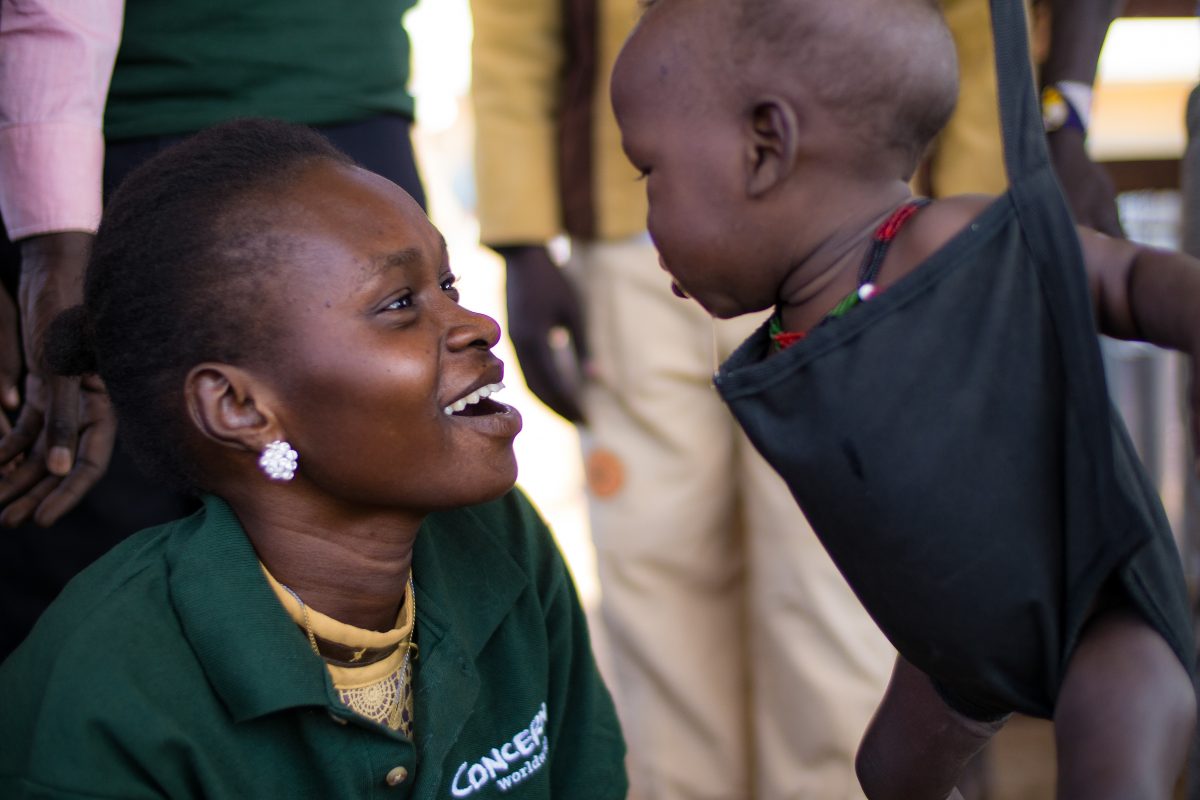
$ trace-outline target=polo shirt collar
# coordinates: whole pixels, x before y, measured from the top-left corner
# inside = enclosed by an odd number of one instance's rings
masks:
[[[420,533],[414,551],[418,653],[415,704],[415,723],[419,760],[417,794],[436,794],[440,788],[426,783],[433,777],[444,774],[452,745],[457,742],[468,719],[476,712],[482,680],[508,679],[491,672],[482,675],[479,668],[483,649],[515,607],[516,601],[533,583],[502,543],[515,532],[506,527],[522,523],[498,513],[487,513],[476,507],[429,515]],[[488,527],[506,526],[503,531],[492,530]],[[495,502],[494,508],[507,502],[503,500]]]
[[[484,518],[497,522],[503,518],[499,515],[483,514],[476,510],[484,507],[466,508],[432,514],[426,519],[418,536],[414,551],[414,580],[417,588],[418,642],[421,638],[420,623],[446,629],[446,633],[454,638],[467,656],[475,660],[513,606],[517,598],[531,581],[500,541],[507,534],[489,530]]]
[[[167,554],[170,593],[185,634],[214,689],[238,722],[296,706],[331,705],[333,697],[323,661],[318,657],[277,600],[261,572],[258,557],[232,509],[220,498],[207,496],[202,510],[187,521],[195,523],[190,535],[177,536]]]
[[[308,706],[338,707],[325,666],[277,600],[261,572],[258,557],[232,509],[221,498],[207,496],[202,510],[184,522],[167,555],[171,596],[185,634],[211,683],[234,718],[239,722],[289,708]],[[471,665],[531,581],[473,508],[431,514],[421,528],[414,551],[414,580],[417,588],[418,640],[421,658],[418,675],[447,656]],[[443,639],[448,649],[434,659]]]

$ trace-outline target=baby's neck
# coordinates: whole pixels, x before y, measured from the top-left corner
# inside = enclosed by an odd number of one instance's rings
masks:
[[[871,246],[872,234],[882,222],[910,197],[907,187],[900,184],[862,204],[841,218],[838,224],[805,255],[797,261],[783,282],[777,304],[784,329],[790,331],[807,331],[819,323],[829,311],[858,288],[859,269]]]

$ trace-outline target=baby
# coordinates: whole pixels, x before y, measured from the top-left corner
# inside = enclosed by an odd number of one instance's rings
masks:
[[[613,707],[592,659],[585,621],[569,575],[549,532],[514,483],[520,414],[491,396],[502,387],[503,366],[491,351],[501,335],[495,321],[460,306],[445,242],[414,200],[394,183],[359,167],[308,128],[243,119],[207,130],[155,156],[125,180],[106,208],[86,277],[84,304],[58,317],[50,341],[56,370],[102,377],[131,447],[148,471],[205,494],[205,509],[183,520],[133,535],[73,580],[0,669],[0,797],[234,798],[479,797],[618,799],[625,797],[624,750]]]
[[[959,197],[931,202],[911,197],[907,180],[955,104],[955,51],[936,9],[929,0],[660,0],[652,2],[617,62],[611,90],[626,153],[645,178],[649,201],[648,227],[677,288],[722,319],[775,306],[776,315],[720,368],[714,382],[752,440],[786,481],[845,577],[900,653],[891,683],[860,747],[856,770],[870,798],[953,798],[960,769],[1014,710],[1055,720],[1061,798],[1168,798],[1194,724],[1193,649],[1182,571],[1161,509],[1107,400],[1091,316],[1107,334],[1199,352],[1200,262],[1074,228],[1049,168],[1033,94],[1019,3],[993,0],[1011,190],[1000,198]]]

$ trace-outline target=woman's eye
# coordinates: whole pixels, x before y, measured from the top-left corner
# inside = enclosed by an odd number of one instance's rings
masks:
[[[413,293],[409,291],[395,298],[383,307],[383,311],[401,311],[413,308],[415,302]],[[459,292],[456,286],[458,278],[452,274],[440,279],[439,289],[449,296],[456,302],[459,300]]]

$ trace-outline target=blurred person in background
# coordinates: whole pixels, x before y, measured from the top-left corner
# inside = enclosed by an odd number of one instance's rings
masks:
[[[425,205],[410,138],[414,102],[408,91],[409,43],[402,16],[417,0],[364,0],[344,5],[311,0],[170,0],[0,0],[0,212],[8,238],[0,243],[0,271],[19,301],[21,352],[12,315],[0,302],[0,406],[17,417],[12,431],[1,440],[0,524],[14,528],[0,536],[0,659],[21,641],[41,612],[74,574],[131,532],[180,516],[195,507],[195,500],[142,475],[123,452],[102,388],[96,380],[50,376],[40,359],[46,327],[58,312],[81,301],[81,279],[103,200],[132,168],[181,137],[222,120],[254,114],[314,125],[361,165],[394,181]]]

